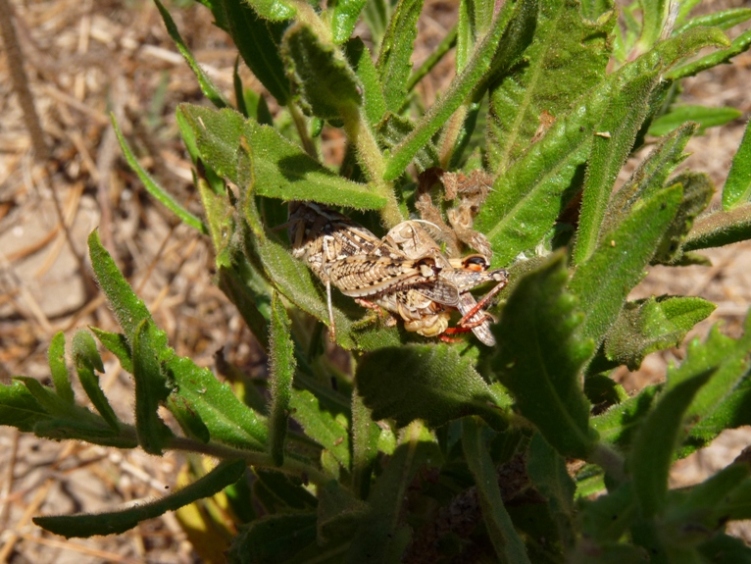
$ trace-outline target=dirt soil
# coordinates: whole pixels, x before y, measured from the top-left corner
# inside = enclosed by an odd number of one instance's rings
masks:
[[[6,384],[12,375],[28,375],[49,383],[46,351],[53,334],[63,330],[69,343],[76,331],[91,326],[117,331],[117,325],[92,282],[86,255],[86,238],[97,226],[102,240],[177,351],[213,368],[215,352],[220,351],[244,372],[258,374],[266,368],[251,335],[212,280],[213,258],[206,239],[177,220],[149,197],[122,159],[108,116],[113,112],[141,162],[164,187],[193,212],[201,214],[189,163],[179,138],[174,113],[177,103],[203,100],[195,80],[171,42],[154,5],[144,0],[52,0],[11,2],[20,54],[10,54],[6,45],[0,57],[0,286],[0,379]],[[33,515],[101,511],[161,496],[172,487],[184,460],[171,453],[159,458],[141,452],[112,450],[79,443],[41,441],[3,426],[0,437],[0,562],[33,563],[145,562],[186,563],[198,560],[173,514],[146,522],[124,535],[71,541],[44,532],[30,521]],[[718,303],[717,310],[691,334],[701,338],[718,321],[729,334],[737,334],[751,298],[751,243],[705,252],[713,266],[678,269],[653,268],[632,297],[677,293],[701,296]],[[691,141],[688,167],[709,172],[719,190],[751,109],[751,55],[741,55],[731,64],[686,82],[685,102],[739,108],[744,117]],[[183,1],[167,5],[191,50],[215,83],[232,98],[232,74],[236,51],[224,34],[213,26],[207,10]],[[675,486],[694,483],[728,464],[751,440],[749,428],[724,433],[712,446],[678,464],[671,478]],[[105,357],[106,371],[101,384],[121,418],[133,421],[133,382],[112,357]],[[457,11],[454,2],[428,1],[417,62],[446,34]],[[663,379],[666,363],[683,357],[684,347],[649,356],[640,371],[617,374],[630,392]],[[21,57],[31,93],[19,97],[10,78],[12,57]],[[434,77],[422,86],[430,99],[440,91],[441,78]],[[24,119],[22,102],[33,102],[37,119]],[[733,530],[749,542],[748,528],[741,524]],[[258,86],[249,72],[241,72],[246,86]],[[332,138],[328,150],[335,153],[342,141]],[[8,18],[4,0],[0,0],[0,18]],[[48,167],[39,166],[49,154]]]

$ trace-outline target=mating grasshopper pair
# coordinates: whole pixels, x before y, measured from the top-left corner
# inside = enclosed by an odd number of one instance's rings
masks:
[[[483,343],[491,346],[496,343],[489,329],[489,315],[483,310],[493,297],[506,285],[507,273],[504,269],[488,270],[489,262],[483,255],[471,255],[462,259],[447,259],[419,220],[407,221],[395,226],[382,241],[368,230],[329,208],[313,203],[292,202],[290,206],[288,226],[293,255],[304,261],[326,286],[330,328],[334,332],[331,286],[335,286],[345,295],[355,298],[361,305],[384,309],[404,320],[406,330],[430,337],[472,330]],[[469,291],[491,280],[497,284],[478,304]],[[455,328],[449,328],[450,313],[456,308],[464,315]]]

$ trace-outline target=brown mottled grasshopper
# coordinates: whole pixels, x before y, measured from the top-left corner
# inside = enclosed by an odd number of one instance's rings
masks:
[[[387,245],[366,229],[351,222],[348,218],[323,206],[293,202],[290,206],[288,227],[293,256],[305,261],[311,269],[326,284],[329,319],[333,335],[335,330],[331,297],[331,285],[336,286],[346,296],[363,299],[376,298],[381,295],[404,290],[416,285],[437,282],[437,276],[442,266],[433,256],[409,258],[400,251]],[[458,300],[458,293],[455,288],[450,288],[455,294]]]
[[[481,310],[504,285],[507,277],[505,270],[487,271],[487,260],[478,255],[459,259],[446,259],[435,242],[415,221],[405,222],[394,228],[382,242],[369,231],[330,209],[316,204],[291,203],[290,209],[289,231],[294,256],[306,261],[315,274],[326,284],[330,320],[332,332],[334,328],[330,293],[332,284],[366,307],[380,306],[405,320],[405,329],[427,336],[436,336],[448,332],[474,331],[481,341],[490,345],[494,344],[486,315]],[[492,292],[478,305],[468,290],[488,281],[499,282]],[[464,316],[456,329],[448,329],[450,309],[459,309]]]

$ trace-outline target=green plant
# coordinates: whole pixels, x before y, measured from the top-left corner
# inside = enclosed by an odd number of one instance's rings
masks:
[[[703,262],[693,251],[747,239],[751,233],[751,135],[744,136],[722,195],[722,209],[703,214],[715,189],[705,174],[688,172],[672,175],[698,122],[708,127],[738,117],[734,111],[678,106],[679,80],[721,63],[749,48],[751,31],[729,42],[722,30],[750,20],[751,10],[738,9],[692,18],[694,2],[634,2],[617,15],[609,1],[462,1],[457,26],[422,68],[411,71],[410,59],[421,1],[338,0],[321,9],[299,0],[202,0],[218,25],[233,38],[243,59],[283,109],[273,120],[263,98],[236,81],[236,110],[203,73],[183,43],[167,11],[155,0],[172,35],[214,108],[182,105],[177,112],[182,135],[196,166],[195,182],[205,207],[205,221],[190,215],[147,176],[119,134],[125,157],[152,193],[187,223],[210,236],[216,251],[217,280],[271,358],[270,378],[239,398],[210,372],[176,355],[93,232],[88,245],[97,278],[122,327],[122,335],[91,329],[135,379],[136,424],[119,421],[97,383],[102,361],[91,333],[80,331],[72,341],[72,362],[97,414],[75,404],[60,334],[51,343],[49,358],[54,390],[24,376],[0,388],[0,423],[52,439],[69,438],[160,454],[169,448],[206,454],[223,461],[194,484],[153,503],[103,515],[38,517],[36,524],[67,537],[123,532],[140,521],[230,488],[235,509],[246,523],[231,548],[231,559],[242,562],[500,560],[510,562],[621,562],[641,558],[722,562],[748,561],[751,550],[723,532],[726,521],[751,517],[751,478],[748,464],[739,461],[692,489],[668,490],[670,463],[705,445],[724,429],[751,423],[749,372],[751,316],[743,336],[733,340],[714,329],[704,343],[691,343],[684,363],[667,371],[666,382],[629,397],[608,375],[617,366],[638,367],[647,354],[675,345],[715,307],[700,298],[673,295],[632,302],[626,298],[649,264],[680,265]],[[452,345],[433,343],[379,323],[340,295],[333,300],[338,346],[349,352],[355,374],[346,373],[327,353],[321,325],[328,322],[325,295],[304,264],[292,258],[282,232],[288,200],[310,200],[350,210],[375,230],[405,220],[414,204],[413,166],[419,172],[431,167],[469,171],[482,168],[496,180],[475,221],[494,249],[494,265],[510,267],[511,281],[495,332],[496,350],[468,341]],[[453,47],[458,75],[436,103],[423,111],[412,87]],[[316,140],[323,127],[342,127],[349,147],[338,174],[321,164]],[[628,157],[648,142],[654,147],[625,184],[613,193],[616,176]],[[370,47],[350,35],[361,16],[370,31]],[[161,404],[171,412],[181,431],[170,429],[156,412]],[[574,471],[566,465],[573,459],[588,463]]]

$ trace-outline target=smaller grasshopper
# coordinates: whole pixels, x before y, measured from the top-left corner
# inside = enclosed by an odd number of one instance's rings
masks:
[[[459,299],[455,302],[435,298],[429,303],[415,295],[415,290],[405,295],[383,298],[385,310],[393,311],[394,301],[400,314],[405,320],[409,317],[413,330],[426,336],[433,336],[438,334],[462,332],[471,329],[481,342],[489,346],[495,346],[495,340],[490,330],[489,315],[483,310],[494,296],[507,285],[508,274],[505,269],[489,270],[489,261],[482,255],[477,254],[458,259],[448,259],[442,256],[439,246],[422,225],[431,223],[412,219],[393,227],[384,239],[389,244],[403,251],[406,256],[412,258],[419,256],[439,256],[446,262],[439,274],[439,279],[454,286],[459,291]],[[496,283],[489,293],[478,303],[469,290],[488,282]],[[449,313],[446,308],[457,308],[463,316],[455,328],[448,328]]]

